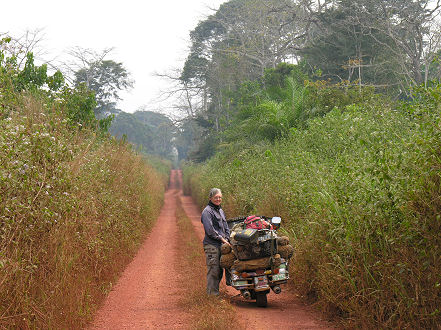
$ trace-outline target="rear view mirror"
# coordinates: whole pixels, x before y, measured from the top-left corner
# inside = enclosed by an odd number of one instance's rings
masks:
[[[274,229],[278,229],[280,226],[281,222],[281,218],[279,217],[272,217],[271,222],[272,226],[273,224]]]

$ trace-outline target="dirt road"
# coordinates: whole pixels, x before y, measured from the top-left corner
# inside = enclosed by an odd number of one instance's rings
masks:
[[[104,304],[97,313],[91,329],[184,329],[188,323],[189,316],[178,302],[183,287],[181,282],[177,264],[177,248],[176,203],[179,192],[173,180],[165,194],[165,201],[157,222],[135,257],[126,269],[116,285],[105,300]]]
[[[152,231],[134,259],[129,265],[97,313],[91,329],[188,329],[190,315],[186,312],[185,307],[179,304],[179,299],[183,285],[180,280],[179,269],[177,262],[178,246],[176,218],[176,199],[180,198],[185,212],[191,220],[200,239],[203,239],[203,228],[200,222],[200,211],[189,196],[182,196],[180,171],[173,171],[171,177],[171,184],[165,195],[165,203],[158,219]],[[285,291],[278,295],[270,293],[268,297],[268,307],[264,309],[256,307],[254,303],[237,296],[237,291],[222,284],[222,288],[236,309],[244,327],[248,329],[327,329],[332,328],[329,324],[323,321],[309,308],[301,304],[293,292]]]

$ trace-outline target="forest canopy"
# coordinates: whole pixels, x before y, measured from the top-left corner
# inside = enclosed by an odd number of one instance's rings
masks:
[[[198,137],[189,153],[190,161],[184,165],[184,189],[203,207],[210,187],[220,187],[224,195],[222,207],[230,217],[254,214],[277,215],[284,219],[284,231],[292,240],[296,250],[289,271],[294,284],[302,295],[341,319],[343,328],[401,329],[437,328],[441,325],[440,286],[441,248],[440,208],[441,75],[439,58],[441,43],[439,19],[441,1],[408,0],[392,1],[368,0],[293,0],[275,1],[253,0],[232,0],[225,3],[214,13],[199,23],[191,33],[192,46],[180,76],[184,99],[182,110],[188,114],[185,133],[189,130]]]
[[[240,127],[245,127],[257,117],[266,122],[260,130],[262,139],[280,137],[290,128],[304,126],[304,119],[323,114],[342,104],[358,89],[360,98],[366,93],[381,93],[393,99],[408,99],[412,97],[412,88],[419,85],[428,86],[440,79],[439,55],[441,44],[441,38],[439,25],[440,2],[424,0],[383,1],[361,0],[352,1],[340,0],[320,0],[316,1],[296,0],[271,1],[257,0],[231,0],[222,4],[219,9],[198,24],[190,33],[191,47],[179,77],[182,100],[181,109],[192,123],[184,128],[193,132],[184,134],[198,137],[191,149],[190,158],[200,161],[211,157],[218,145],[229,140],[228,136],[238,138]],[[248,140],[249,132],[243,137]],[[284,110],[292,108],[289,114]]]

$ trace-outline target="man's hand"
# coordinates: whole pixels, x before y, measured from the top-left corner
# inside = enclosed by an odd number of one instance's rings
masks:
[[[221,239],[222,243],[226,243],[226,244],[230,245],[230,244],[226,239],[222,237]]]

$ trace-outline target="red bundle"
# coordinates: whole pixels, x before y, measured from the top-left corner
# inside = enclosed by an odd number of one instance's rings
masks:
[[[271,229],[271,224],[265,220],[260,218],[260,217],[253,215],[249,216],[244,220],[244,221],[246,228],[257,229],[257,230],[262,229]]]

